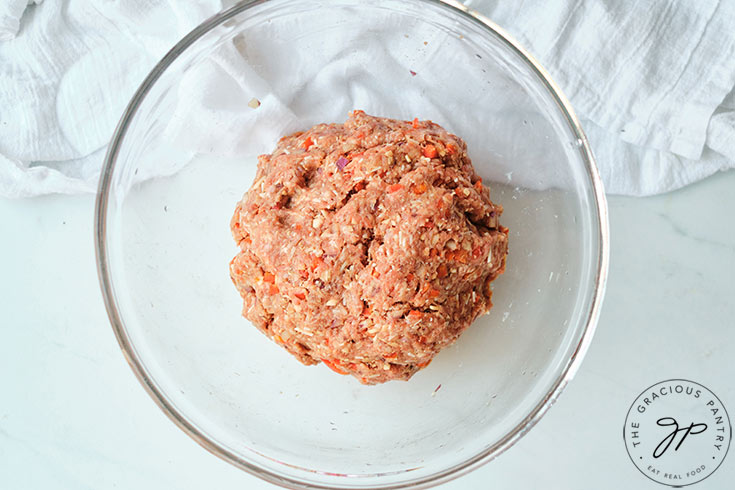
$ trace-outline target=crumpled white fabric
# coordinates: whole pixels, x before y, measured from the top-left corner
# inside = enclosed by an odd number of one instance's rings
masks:
[[[488,0],[468,0],[466,4],[496,21],[536,55],[570,98],[589,136],[608,193],[644,195],[669,191],[705,177],[719,170],[735,167],[735,10],[735,2],[701,0],[697,2],[572,0],[511,2]],[[105,147],[128,99],[156,61],[186,32],[223,7],[221,0],[174,2],[159,0],[46,0],[17,14],[19,2],[12,0],[12,5],[0,6],[0,30],[15,16],[21,26],[15,38],[0,40],[0,196],[19,197],[50,193],[94,192]],[[283,117],[283,128],[298,124],[290,112],[262,95],[263,107],[270,111],[246,111],[245,101],[242,108],[217,106],[222,102],[203,94],[186,100],[210,111],[228,110],[236,127],[244,117]],[[222,70],[240,67],[225,74],[235,82],[258,86],[244,63],[235,59],[214,60],[197,73],[222,77]],[[176,135],[187,134],[184,108],[169,129]],[[278,135],[262,134],[252,136],[269,145]],[[197,142],[189,138],[186,143],[195,147]],[[237,147],[224,152],[237,153]]]
[[[47,0],[39,5],[29,4],[19,19],[21,28],[14,39],[0,41],[0,196],[23,197],[51,193],[95,192],[105,148],[126,104],[154,64],[182,37],[202,21],[222,8],[221,0],[199,0],[195,2],[169,2],[162,0],[123,0],[114,2],[97,0]],[[10,4],[0,5],[0,19],[15,11]]]
[[[18,32],[20,25],[20,19],[29,4],[39,4],[43,0],[2,0],[6,3],[0,6],[0,41],[6,41],[15,38]]]
[[[466,0],[466,5],[488,16],[507,30],[540,60],[571,101],[590,140],[607,192],[615,194],[650,195],[675,189],[706,177],[718,171],[735,167],[735,22],[735,2],[715,0],[676,2],[661,0],[638,2],[631,0],[565,0],[550,2],[531,0],[516,2],[493,0]]]

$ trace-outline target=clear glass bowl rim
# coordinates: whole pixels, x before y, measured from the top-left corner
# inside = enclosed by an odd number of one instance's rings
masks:
[[[114,297],[106,239],[106,220],[110,188],[117,157],[129,125],[151,88],[165,71],[186,49],[211,30],[244,11],[272,0],[244,0],[239,3],[207,19],[179,41],[156,65],[141,84],[126,108],[116,128],[107,150],[98,187],[94,217],[94,236],[97,267],[104,303],[113,329],[124,356],[138,380],[161,410],[184,432],[212,454],[253,475],[273,484],[294,489],[332,489],[344,488],[337,485],[310,483],[272,472],[244,459],[218,444],[196,428],[188,419],[173,406],[146,371],[137,357],[125,328]],[[579,150],[582,154],[597,210],[598,240],[597,268],[593,294],[587,313],[587,320],[578,344],[546,395],[524,419],[494,445],[461,463],[426,476],[403,482],[361,488],[389,489],[426,488],[441,484],[459,477],[494,459],[512,446],[535,425],[553,404],[576,373],[585,355],[595,331],[604,294],[609,264],[609,227],[606,200],[603,187],[588,140],[569,101],[539,62],[503,29],[488,18],[454,0],[418,0],[431,4],[439,4],[471,20],[505,43],[508,48],[520,56],[547,87],[572,131],[581,143]]]

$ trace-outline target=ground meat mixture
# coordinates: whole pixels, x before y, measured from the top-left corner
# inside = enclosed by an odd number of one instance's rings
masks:
[[[336,372],[355,376],[365,385],[396,379],[406,380],[429,363],[441,349],[453,343],[478,315],[488,311],[492,304],[490,282],[504,271],[509,231],[497,222],[503,207],[490,201],[489,191],[473,169],[464,141],[430,121],[404,121],[374,117],[355,110],[344,124],[324,124],[282,138],[272,154],[260,156],[255,181],[236,208],[230,227],[240,250],[230,265],[231,277],[244,301],[243,315],[260,330],[306,365],[322,362]]]

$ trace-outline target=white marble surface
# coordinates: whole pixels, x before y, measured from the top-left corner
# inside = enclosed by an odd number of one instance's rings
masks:
[[[269,489],[274,487],[242,472],[206,452],[175,427],[145,394],[123,359],[110,328],[98,288],[92,239],[93,197],[50,196],[34,200],[0,201],[0,307],[0,488],[7,489],[244,489]],[[620,434],[629,403],[647,386],[668,378],[682,377],[700,382],[716,393],[734,416],[735,298],[735,172],[728,172],[668,195],[643,199],[612,197],[610,203],[612,250],[608,292],[595,339],[577,377],[543,420],[518,444],[495,461],[470,474],[441,487],[446,490],[501,488],[590,489],[665,489],[643,477],[629,461]],[[735,455],[730,454],[715,474],[693,488],[726,490],[735,480]]]

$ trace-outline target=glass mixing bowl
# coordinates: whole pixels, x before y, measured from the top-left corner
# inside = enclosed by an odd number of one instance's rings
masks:
[[[567,100],[535,60],[491,21],[455,3],[432,0],[324,1],[270,0],[244,2],[207,20],[175,46],[144,81],[125,112],[110,145],[100,183],[96,215],[96,250],[103,294],[115,334],[135,374],[162,410],[183,430],[212,453],[270,482],[293,488],[400,488],[435,485],[464,473],[498,456],[528,431],[551,406],[579,366],[596,324],[605,282],[608,246],[604,195],[587,141]],[[478,173],[490,187],[492,200],[506,207],[501,222],[511,229],[506,273],[493,283],[495,307],[411,380],[367,387],[320,366],[304,367],[241,317],[241,300],[230,280],[227,264],[237,251],[228,226],[236,203],[252,182],[258,153],[270,151],[280,135],[321,122],[342,122],[351,108],[386,117],[431,119],[464,138]]]

